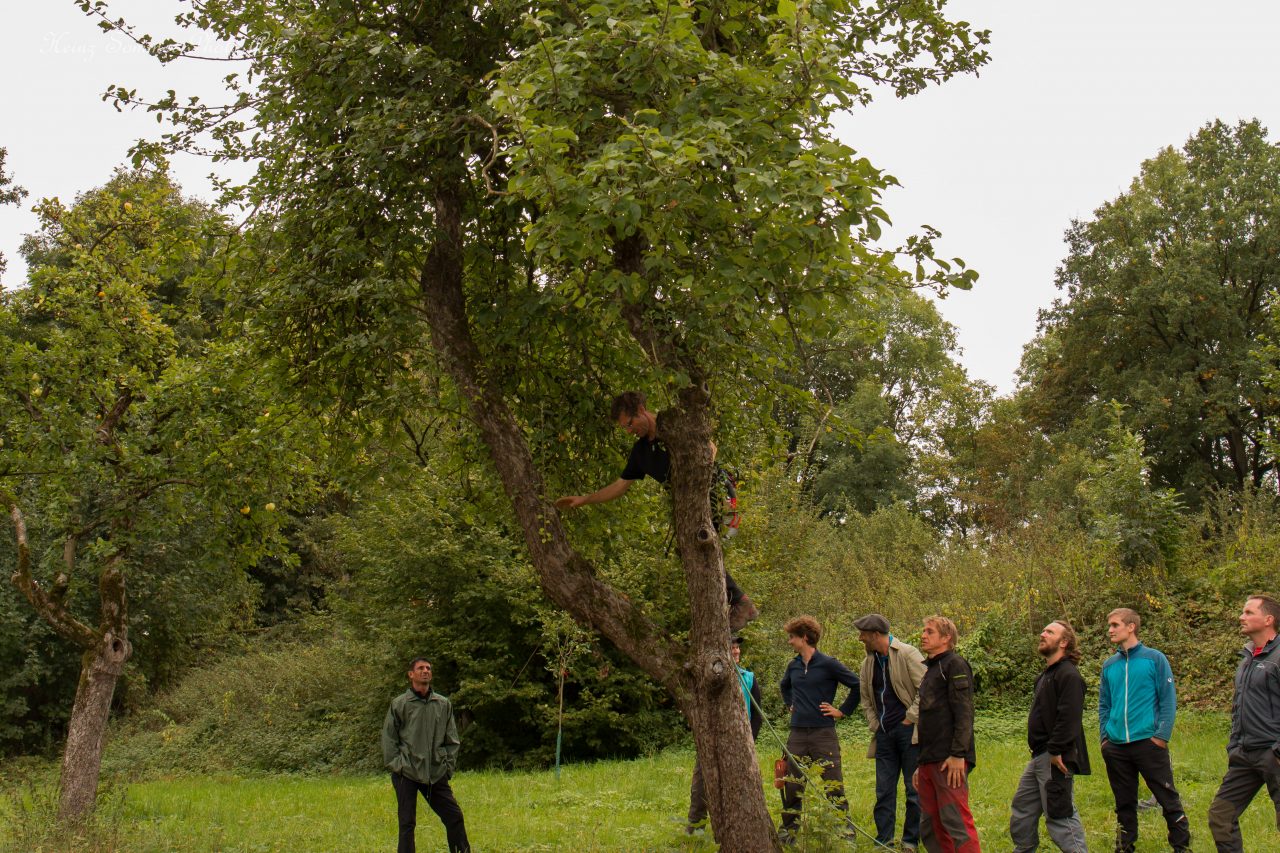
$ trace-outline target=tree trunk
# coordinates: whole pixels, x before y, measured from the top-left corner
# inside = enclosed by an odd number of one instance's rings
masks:
[[[679,647],[629,599],[598,579],[592,566],[572,548],[557,512],[548,502],[521,429],[503,398],[484,381],[485,369],[471,333],[463,290],[461,177],[437,177],[434,210],[436,238],[424,264],[420,282],[433,345],[468,404],[518,519],[543,592],[581,623],[595,629],[668,690],[690,722],[703,769],[713,829],[725,853],[756,853],[780,849],[764,799],[736,673],[730,655],[725,587],[718,539],[711,525],[708,498],[711,473],[710,432],[706,394],[690,396],[686,415],[670,417],[667,438],[672,452],[676,531],[691,597],[692,649]]]
[[[691,616],[690,653],[685,669],[688,686],[685,714],[693,731],[704,782],[712,829],[722,851],[755,851],[780,849],[764,796],[758,762],[735,665],[730,657],[728,612],[722,551],[707,499],[713,474],[709,396],[703,388],[695,386],[680,392],[680,408],[659,415],[659,432],[672,456],[671,480],[675,533],[689,591]]]
[[[95,803],[108,718],[115,686],[131,653],[131,645],[125,637],[108,632],[95,646],[87,650],[82,657],[82,668],[70,720],[61,773],[60,787],[59,820],[68,823],[78,823],[91,813]]]

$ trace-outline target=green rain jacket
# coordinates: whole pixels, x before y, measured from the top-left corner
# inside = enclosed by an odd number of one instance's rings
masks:
[[[424,698],[410,689],[392,700],[385,719],[381,739],[384,762],[389,770],[421,783],[432,784],[448,778],[453,774],[460,743],[451,704],[447,697],[432,691]]]

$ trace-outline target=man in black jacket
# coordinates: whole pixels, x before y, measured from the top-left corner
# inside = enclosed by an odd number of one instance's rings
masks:
[[[1038,651],[1045,659],[1046,667],[1036,681],[1028,724],[1028,743],[1032,757],[1024,771],[1011,803],[1010,831],[1015,853],[1034,853],[1039,846],[1038,824],[1043,812],[1049,837],[1065,853],[1086,853],[1087,845],[1079,813],[1073,802],[1073,775],[1090,773],[1089,760],[1082,719],[1085,685],[1076,665],[1080,658],[1075,631],[1069,623],[1059,620],[1048,624],[1040,635]]]
[[[1280,829],[1280,639],[1276,636],[1280,623],[1280,602],[1270,596],[1256,595],[1248,599],[1239,618],[1241,633],[1248,637],[1235,678],[1231,731],[1228,743],[1228,768],[1209,810],[1209,824],[1218,851],[1236,853],[1244,850],[1238,818],[1264,784],[1276,808],[1277,825]]]
[[[784,625],[789,644],[798,653],[786,669],[780,685],[783,702],[791,714],[791,725],[787,743],[788,781],[784,784],[781,835],[786,842],[792,840],[799,823],[802,796],[805,786],[805,773],[798,760],[803,759],[820,765],[823,781],[829,783],[828,796],[848,817],[848,803],[843,794],[841,757],[839,744],[835,729],[836,721],[855,711],[860,703],[860,680],[851,670],[837,659],[819,652],[816,647],[821,635],[821,625],[812,616],[799,616]],[[832,705],[839,684],[851,688],[844,702],[838,709]]]
[[[954,652],[958,632],[954,623],[946,617],[932,616],[925,620],[921,637],[921,649],[927,655],[926,672],[920,686],[918,727],[919,759],[913,781],[918,794],[921,810],[920,841],[929,853],[980,853],[980,844],[968,801],[967,775],[976,764],[973,727],[974,715],[972,672],[967,662]]]

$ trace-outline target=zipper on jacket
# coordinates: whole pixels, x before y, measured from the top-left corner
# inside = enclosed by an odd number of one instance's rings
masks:
[[[1130,649],[1125,652],[1124,703],[1124,712],[1123,710],[1125,733],[1125,743],[1130,743],[1130,735],[1128,715],[1129,695],[1129,675]]]

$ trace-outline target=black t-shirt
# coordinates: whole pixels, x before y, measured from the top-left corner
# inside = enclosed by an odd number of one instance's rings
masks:
[[[658,439],[651,440],[641,435],[634,444],[625,467],[620,476],[622,479],[636,481],[648,476],[661,483],[666,483],[669,475],[670,465],[670,454],[664,444]]]

